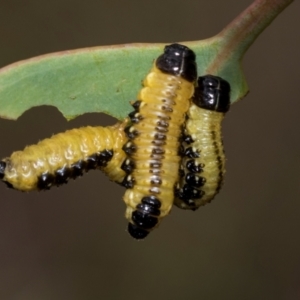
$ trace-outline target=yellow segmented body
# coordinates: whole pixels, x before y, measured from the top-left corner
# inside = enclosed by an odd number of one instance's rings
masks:
[[[211,201],[222,187],[225,170],[225,158],[221,134],[221,122],[224,117],[223,113],[208,110],[200,108],[193,104],[190,108],[188,114],[188,120],[185,129],[185,134],[191,137],[194,142],[190,143],[184,143],[185,150],[189,148],[197,155],[199,153],[199,157],[192,157],[186,156],[182,159],[181,168],[185,176],[181,179],[181,186],[182,186],[191,180],[195,183],[190,184],[193,188],[195,194],[199,193],[197,197],[192,197],[187,200],[187,203],[177,198],[176,197],[175,204],[181,208],[186,209],[195,209]],[[199,168],[199,172],[192,172],[187,168],[187,164],[189,168]],[[193,174],[194,178],[187,180],[186,174]]]
[[[125,157],[125,153],[120,149],[127,139],[124,132],[124,124],[117,124],[116,126],[108,127],[84,127],[67,131],[64,133],[60,133],[42,141],[35,145],[28,146],[22,151],[15,152],[9,157],[2,160],[0,164],[2,179],[5,182],[11,187],[23,191],[47,189],[54,185],[59,185],[67,182],[69,178],[75,178],[82,175],[86,171],[99,168],[108,173],[111,179],[118,182],[123,180],[125,173],[120,168],[121,163]]]
[[[0,178],[9,186],[22,191],[48,189],[52,186],[65,183],[71,178],[76,178],[91,169],[102,169],[110,179],[121,184],[127,188],[123,199],[127,205],[126,216],[129,222],[128,231],[135,239],[142,239],[148,235],[170,211],[173,203],[181,208],[194,210],[212,200],[222,187],[225,170],[225,159],[221,134],[221,122],[229,107],[230,85],[219,77],[208,75],[199,78],[195,89],[195,83],[197,76],[195,55],[191,49],[179,44],[173,44],[165,47],[164,53],[157,58],[150,72],[145,79],[137,100],[132,104],[134,111],[129,114],[129,119],[110,127],[83,127],[55,135],[21,151],[14,152],[11,156],[0,161]]]
[[[223,184],[225,169],[225,158],[221,133],[221,123],[225,114],[229,110],[230,96],[230,87],[228,83],[220,77],[209,75],[198,78],[198,84],[193,98],[193,102],[188,111],[186,124],[184,129],[182,138],[183,148],[181,167],[180,171],[181,179],[176,188],[176,192],[175,205],[181,208],[194,210],[203,205],[211,201],[220,190]]]
[[[179,66],[186,72],[190,72],[186,65],[192,69],[192,80],[188,75],[188,80],[179,74],[169,73],[158,68],[162,62],[155,62],[152,69],[144,81],[144,86],[138,96],[138,100],[132,105],[136,110],[129,115],[132,121],[132,125],[126,129],[129,140],[124,146],[124,151],[128,154],[127,165],[132,165],[123,184],[128,188],[124,196],[124,200],[127,205],[126,217],[129,221],[128,229],[131,235],[137,239],[145,237],[149,231],[156,227],[161,219],[169,213],[174,201],[174,189],[178,179],[178,172],[181,159],[178,153],[180,145],[179,139],[185,119],[186,113],[190,106],[190,100],[194,92],[194,83],[196,72],[193,53],[185,47],[183,51],[188,51],[189,58],[185,58],[180,47],[181,55]],[[170,53],[164,54],[170,60]]]

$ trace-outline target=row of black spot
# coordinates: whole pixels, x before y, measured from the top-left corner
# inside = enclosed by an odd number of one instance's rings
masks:
[[[199,173],[203,172],[204,164],[197,165],[195,159],[200,157],[200,153],[198,149],[194,149],[193,147],[189,146],[181,151],[181,156],[190,158],[186,163],[185,168],[189,171],[186,175],[184,171],[184,166],[181,166],[180,173],[180,178],[185,177],[184,180],[185,183],[181,189],[175,189],[175,196],[182,200],[185,203],[193,209],[197,209],[195,204],[194,199],[199,199],[204,196],[204,192],[200,188],[205,184],[206,180],[204,177],[198,176]],[[181,142],[189,145],[194,142],[191,136],[183,134],[182,133]]]
[[[128,227],[128,231],[132,237],[137,239],[141,239],[145,238],[148,234],[150,229],[156,226],[160,212],[161,203],[158,198],[153,195],[149,195],[142,198],[140,202],[136,207],[132,214],[131,219],[133,223],[129,222]],[[121,169],[125,171],[127,175],[125,177],[121,184],[127,188],[133,188],[134,183],[134,179],[131,174],[135,168],[135,164],[133,159],[131,158],[137,148],[133,141],[138,134],[138,133],[133,126],[129,126],[124,130],[129,140],[123,147],[123,151],[127,154],[128,158],[126,158],[122,164]],[[135,124],[141,121],[143,118],[139,111],[141,101],[137,100],[132,104],[134,111],[129,114],[132,123]]]
[[[113,150],[105,150],[91,155],[84,160],[81,160],[74,163],[69,167],[66,166],[57,170],[56,170],[54,174],[47,172],[38,177],[37,184],[37,188],[41,190],[45,189],[49,189],[53,185],[61,185],[67,183],[70,178],[75,179],[75,178],[83,175],[83,173],[93,169],[101,168],[106,166],[108,162],[112,159],[113,155]]]
[[[122,164],[120,169],[124,170],[127,175],[124,178],[122,183],[121,184],[127,189],[133,188],[134,184],[134,179],[131,175],[135,167],[135,164],[133,160],[129,158],[126,158]],[[134,154],[137,149],[136,145],[131,141],[140,134],[135,130],[133,126],[127,126],[124,131],[129,140],[123,147],[122,150],[126,153],[128,157],[130,157]],[[132,123],[135,124],[139,122],[142,118],[140,114],[139,113],[139,109],[141,102],[140,100],[136,100],[132,105],[134,109],[135,110],[128,115],[130,118]]]

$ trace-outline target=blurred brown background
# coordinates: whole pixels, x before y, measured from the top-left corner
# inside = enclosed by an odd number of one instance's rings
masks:
[[[125,206],[122,201],[124,189],[112,183],[99,172],[91,172],[83,178],[47,192],[26,194],[7,189],[4,184],[0,186],[0,300],[101,299],[284,299],[300,299],[300,170],[300,142],[299,131],[300,87],[299,54],[300,40],[300,1],[295,1],[264,32],[246,54],[243,65],[251,92],[244,100],[233,106],[224,123],[224,137],[227,159],[226,183],[222,191],[212,203],[195,212],[183,211],[176,208],[144,242],[137,242],[128,235],[124,216]],[[209,0],[95,1],[62,0],[58,1],[35,0],[19,1],[10,0],[0,3],[0,67],[20,60],[51,52],[92,46],[139,42],[171,42],[204,39],[217,33],[253,1],[249,0]],[[42,107],[26,112],[17,122],[0,120],[1,157],[50,135],[77,126],[114,124],[114,120],[106,116],[94,114],[82,116],[70,122],[65,121],[56,108]]]

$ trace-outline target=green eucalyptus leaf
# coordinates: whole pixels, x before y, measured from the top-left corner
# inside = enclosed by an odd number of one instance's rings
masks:
[[[142,81],[151,68],[153,62],[162,52],[165,44],[129,44],[124,45],[88,48],[62,52],[45,55],[19,62],[6,67],[0,70],[0,116],[9,119],[16,119],[24,112],[32,107],[43,105],[49,105],[57,107],[66,118],[70,119],[88,112],[102,112],[123,120],[132,109],[129,102],[136,99]],[[211,74],[221,76],[231,84],[231,102],[233,103],[245,96],[248,90],[246,81],[241,69],[241,59],[247,49],[259,34],[292,0],[257,0],[218,35],[207,40],[191,42],[180,42],[195,51],[197,57],[198,75]]]

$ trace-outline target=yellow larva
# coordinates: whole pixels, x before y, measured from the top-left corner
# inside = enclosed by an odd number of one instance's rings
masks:
[[[128,171],[123,184],[127,189],[123,199],[127,205],[126,216],[129,221],[128,230],[135,239],[142,239],[157,225],[161,219],[169,213],[174,201],[174,187],[178,180],[178,172],[181,159],[178,153],[180,143],[179,139],[186,114],[191,104],[190,99],[194,93],[194,86],[196,78],[196,71],[195,54],[187,47],[177,44],[173,44],[165,47],[164,53],[156,60],[152,69],[144,81],[144,86],[138,95],[138,99],[132,106],[136,109],[129,115],[133,124],[125,129],[129,140],[124,146],[124,151],[128,154],[127,164],[132,166]]]
[[[0,163],[0,175],[2,179],[10,187],[23,191],[47,189],[54,185],[59,185],[67,182],[71,178],[75,178],[82,175],[86,171],[93,169],[101,169],[106,173],[108,173],[111,179],[117,182],[121,182],[126,174],[120,167],[126,156],[121,147],[127,139],[124,132],[124,124],[118,124],[107,128],[99,127],[86,127],[70,130],[64,133],[60,133],[42,141],[35,145],[28,146],[22,151],[14,152],[10,157],[3,159]]]
[[[74,178],[91,169],[102,169],[112,181],[118,182],[127,188],[124,198],[127,207],[125,215],[129,222],[128,231],[135,239],[142,239],[159,224],[160,220],[170,212],[173,203],[181,208],[194,210],[212,200],[222,186],[225,169],[225,161],[221,136],[221,122],[225,113],[229,108],[229,84],[221,78],[209,75],[199,78],[196,90],[195,83],[197,76],[194,52],[183,45],[173,44],[165,47],[164,53],[156,59],[150,72],[144,81],[144,86],[138,95],[138,100],[133,103],[134,111],[129,114],[129,119],[110,127],[86,127],[72,130],[55,135],[21,151],[14,152],[11,156],[0,161],[0,178],[11,187],[24,191],[47,189],[54,185],[66,183],[70,178]]]
[[[221,123],[227,110],[228,112],[230,101],[230,87],[228,83],[219,77],[208,75],[199,78],[192,105],[190,107],[188,112],[186,125],[183,134],[183,147],[184,145],[183,158],[181,164],[181,179],[177,187],[175,205],[181,208],[194,210],[203,205],[211,201],[220,190],[222,186],[225,172],[225,159],[221,134]]]

